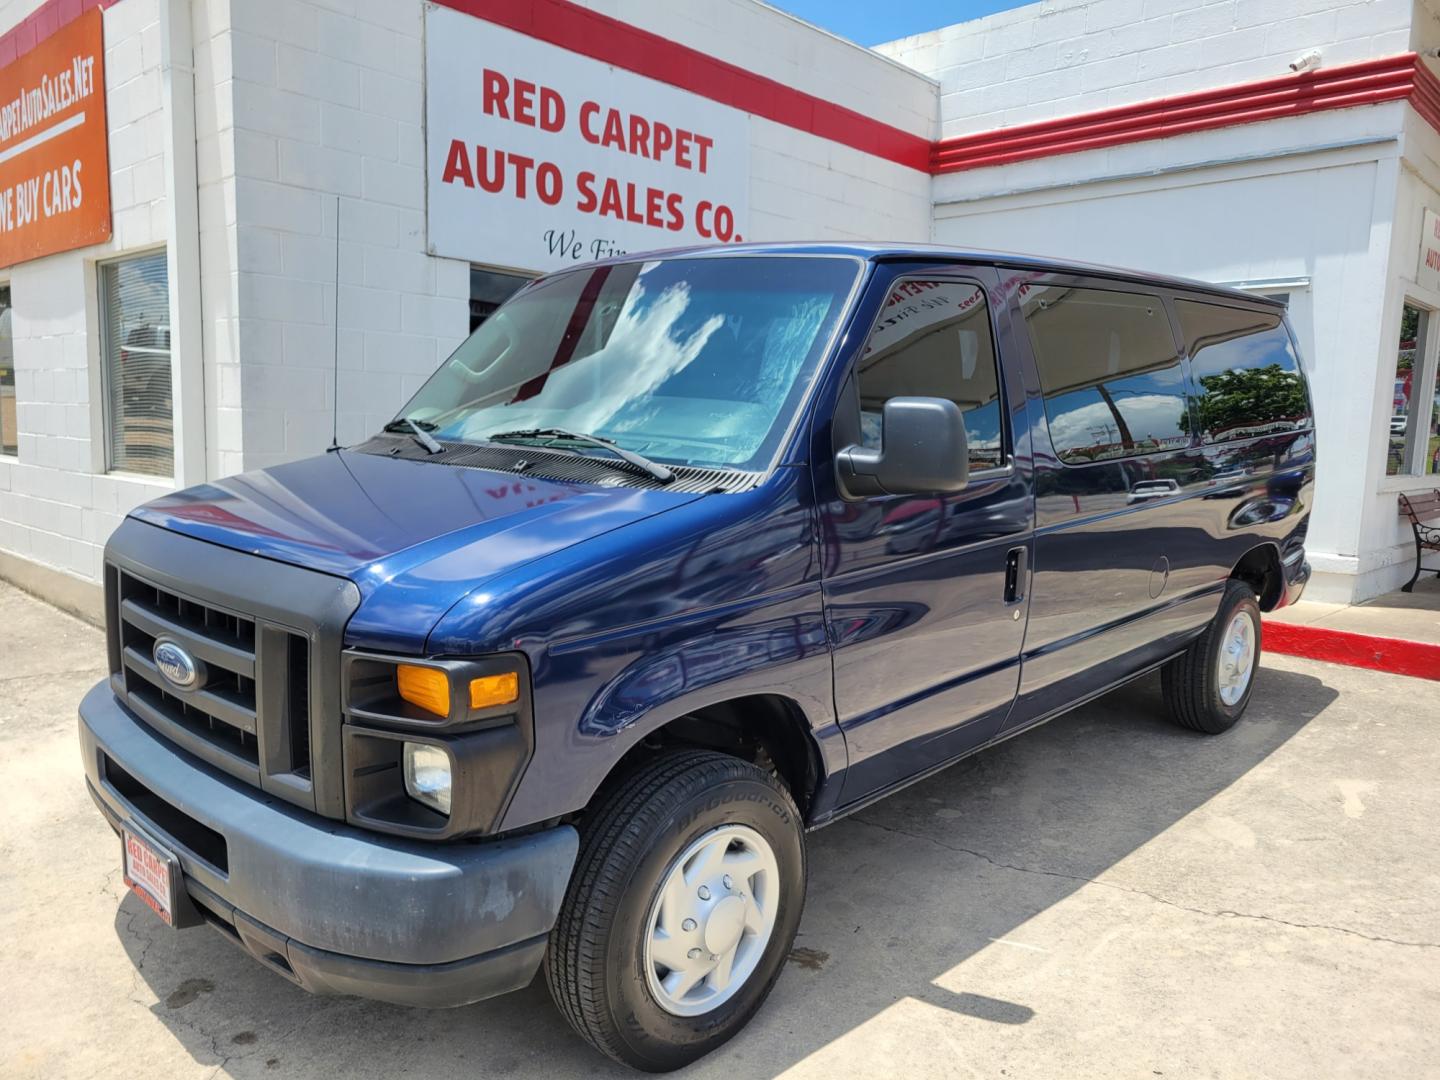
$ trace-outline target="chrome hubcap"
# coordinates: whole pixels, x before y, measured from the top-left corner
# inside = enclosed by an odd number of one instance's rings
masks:
[[[1256,657],[1254,621],[1248,613],[1243,611],[1236,614],[1229,623],[1222,640],[1217,669],[1218,692],[1222,702],[1228,706],[1236,705],[1246,692],[1252,676]]]
[[[694,1016],[707,1013],[730,999],[756,970],[774,930],[779,897],[779,863],[767,841],[755,830],[743,825],[726,825],[708,832],[689,845],[668,868],[647,918],[643,961],[649,989],[662,1008],[675,1015]]]

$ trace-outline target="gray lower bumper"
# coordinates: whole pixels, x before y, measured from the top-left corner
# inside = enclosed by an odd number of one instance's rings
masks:
[[[578,836],[568,825],[508,840],[469,844],[431,844],[382,837],[306,812],[214,771],[153,733],[117,703],[105,682],[100,684],[81,703],[79,732],[87,780],[93,797],[113,826],[129,819],[170,847],[180,863],[189,893],[202,913],[257,958],[313,992],[354,994],[413,1005],[443,1006],[464,1004],[526,985],[538,967],[576,856]],[[129,778],[107,773],[107,757]]]

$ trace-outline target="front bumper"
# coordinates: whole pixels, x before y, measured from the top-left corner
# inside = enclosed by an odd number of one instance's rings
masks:
[[[479,843],[438,844],[385,838],[302,810],[214,770],[161,738],[122,707],[102,681],[81,701],[79,731],[88,788],[113,828],[130,820],[172,849],[180,864],[187,892],[202,916],[260,961],[313,993],[357,995],[401,1004],[440,1007],[466,1004],[525,986],[536,974],[579,847],[575,829],[563,826],[511,839]]]

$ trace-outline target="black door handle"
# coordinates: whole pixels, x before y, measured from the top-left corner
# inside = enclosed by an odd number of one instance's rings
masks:
[[[1025,586],[1028,564],[1028,547],[1021,546],[1010,549],[1007,555],[1005,583],[1005,604],[1013,604],[1023,600],[1025,593]]]

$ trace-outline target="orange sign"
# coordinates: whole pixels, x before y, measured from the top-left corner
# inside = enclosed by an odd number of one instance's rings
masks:
[[[0,71],[0,267],[104,241],[112,234],[105,101],[102,11],[97,7],[67,24]]]

